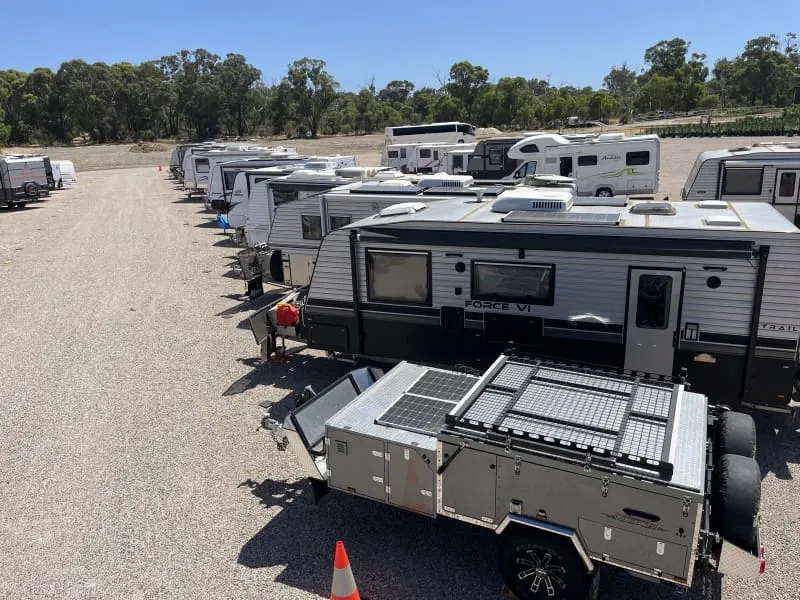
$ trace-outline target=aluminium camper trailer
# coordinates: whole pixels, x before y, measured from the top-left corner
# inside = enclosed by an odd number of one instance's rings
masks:
[[[712,200],[765,202],[772,205],[789,220],[797,225],[800,221],[800,143],[761,143],[724,150],[707,151],[699,154],[689,174],[681,193],[682,199],[688,201]]]
[[[49,185],[43,157],[22,157],[0,156],[0,203],[4,204],[11,208],[23,207],[30,202],[38,201],[45,197],[49,196]]]
[[[557,134],[545,134],[524,138],[508,149],[507,154],[509,158],[523,162],[507,179],[519,181],[532,174],[558,174],[576,179],[580,195],[607,197],[618,195],[655,194],[658,190],[660,162],[660,141],[657,135],[626,136],[620,133],[609,133],[575,139]]]
[[[696,390],[709,395],[715,403],[789,411],[797,371],[800,310],[790,299],[800,297],[800,231],[769,204],[740,202],[651,202],[617,198],[581,198],[565,191],[508,188],[486,203],[467,197],[432,203],[410,191],[404,212],[397,206],[331,232],[321,242],[311,284],[291,300],[299,309],[299,320],[278,332],[272,308],[252,315],[250,325],[263,349],[268,350],[277,335],[289,335],[334,355],[422,361],[444,364],[484,359],[509,343],[539,354],[666,376],[686,370]]]
[[[495,534],[501,577],[515,598],[522,600],[596,600],[605,575],[618,570],[675,591],[706,588],[707,573],[736,575],[755,586],[766,569],[765,545],[760,532],[761,472],[754,457],[756,426],[751,416],[713,405],[683,378],[660,380],[506,352],[497,357],[484,372],[403,361],[389,370],[369,365],[352,370],[318,393],[308,387],[295,407],[272,406],[260,421],[281,451],[290,450],[310,483],[315,502],[323,499],[331,489],[409,511],[421,517],[455,519]],[[442,557],[426,556],[432,565],[444,564],[462,551],[454,545]],[[382,514],[383,519],[400,518],[396,510]],[[335,494],[328,501],[338,503],[344,496]]]

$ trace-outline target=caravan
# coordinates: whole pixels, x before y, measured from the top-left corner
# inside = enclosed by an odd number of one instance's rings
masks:
[[[683,200],[692,201],[718,200],[723,201],[748,201],[765,202],[771,204],[789,220],[797,225],[800,221],[800,143],[758,143],[748,146],[699,153],[680,195]]]
[[[541,173],[556,174],[576,179],[580,195],[610,197],[618,195],[653,194],[657,192],[660,163],[660,141],[657,135],[626,136],[618,132],[587,137],[579,136],[568,137],[556,134],[544,134],[524,138],[507,150],[507,157],[523,162],[507,179],[522,181],[528,176]]]
[[[271,148],[255,146],[247,147],[216,149],[192,154],[184,178],[184,188],[190,195],[194,193],[204,194],[209,184],[211,174],[218,164],[235,160],[241,160],[249,158],[274,158],[285,159],[290,158],[295,159],[300,157],[293,148]]]
[[[296,319],[277,325],[273,305],[251,316],[251,328],[265,352],[275,348],[276,335],[291,337],[343,358],[368,357],[447,364],[481,361],[510,344],[541,355],[599,364],[663,376],[675,375],[685,369],[696,390],[710,395],[715,403],[788,411],[796,375],[800,314],[786,299],[800,296],[800,231],[766,203],[632,201],[626,198],[584,198],[565,191],[519,187],[507,189],[488,200],[465,196],[434,202],[418,189],[395,190],[392,208],[330,232],[321,242],[311,284],[289,299],[299,311]]]
[[[0,155],[0,202],[11,208],[24,207],[27,203],[39,200],[49,195],[49,182],[43,157],[13,157]]]

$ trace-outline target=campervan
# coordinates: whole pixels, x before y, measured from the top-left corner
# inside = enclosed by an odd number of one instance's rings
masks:
[[[11,208],[24,207],[27,203],[39,200],[49,195],[49,187],[48,178],[43,157],[22,157],[18,158],[7,156],[0,156],[0,201]]]
[[[800,314],[787,299],[800,297],[800,231],[766,202],[662,202],[575,196],[566,191],[516,187],[482,200],[469,195],[430,203],[430,195],[414,188],[377,196],[392,207],[330,232],[322,239],[310,286],[288,298],[299,310],[297,319],[276,329],[275,305],[257,312],[249,320],[257,341],[267,351],[281,334],[343,358],[366,357],[450,364],[483,360],[509,345],[545,356],[622,368],[666,377],[686,371],[696,391],[710,395],[715,403],[788,411],[796,377]]]
[[[681,194],[682,200],[693,201],[718,200],[723,201],[753,201],[771,203],[779,212],[796,225],[800,223],[800,143],[757,143],[750,146],[737,147],[726,150],[707,151],[699,154],[690,172]]]
[[[528,137],[518,142],[508,149],[507,157],[523,162],[512,174],[504,178],[519,181],[534,173],[552,173],[575,178],[581,195],[608,197],[617,195],[652,194],[657,193],[660,162],[660,142],[657,135],[626,136],[620,133],[611,133],[575,139],[556,134],[546,134]]]

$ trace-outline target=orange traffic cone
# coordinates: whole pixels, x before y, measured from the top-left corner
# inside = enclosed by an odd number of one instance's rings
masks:
[[[349,560],[342,541],[337,541],[335,555],[334,570],[330,600],[361,600],[351,569]]]

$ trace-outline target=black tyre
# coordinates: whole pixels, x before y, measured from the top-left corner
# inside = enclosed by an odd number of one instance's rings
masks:
[[[17,204],[16,202],[16,207],[19,208],[23,208],[25,207],[27,203],[25,202],[18,202]]]
[[[613,193],[611,189],[609,188],[599,188],[596,193],[597,197],[613,197]]]
[[[17,208],[18,204],[15,202],[7,202],[7,204],[8,208],[12,210]]]
[[[23,186],[23,191],[28,198],[33,198],[38,197],[39,193],[39,186],[34,182],[26,182]]]
[[[519,600],[583,600],[588,592],[591,581],[585,566],[577,554],[570,540],[546,535],[533,531],[519,531],[508,536],[502,543],[500,557],[500,568],[503,580]]]
[[[715,456],[720,457],[726,454],[733,454],[755,459],[757,439],[756,426],[752,417],[744,413],[732,411],[724,411],[720,417],[717,423]]]
[[[725,539],[745,549],[750,549],[755,545],[757,534],[761,492],[761,476],[759,467],[754,459],[734,454],[726,454],[720,458],[716,468],[715,483],[711,513],[714,529]]]

